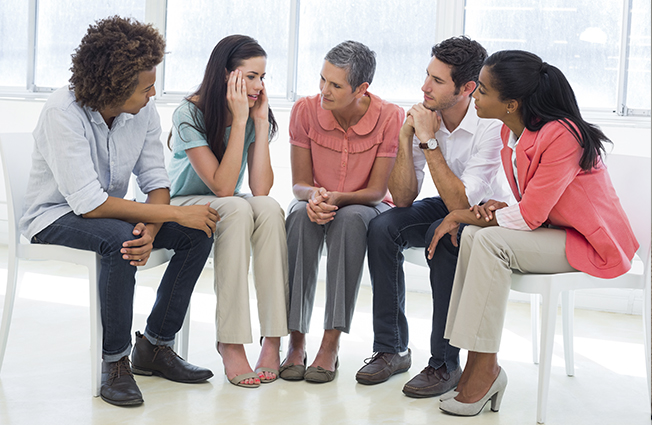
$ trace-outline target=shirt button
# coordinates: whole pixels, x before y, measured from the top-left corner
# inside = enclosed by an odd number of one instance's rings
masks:
[[[348,153],[348,149],[346,147],[344,150],[345,153]]]

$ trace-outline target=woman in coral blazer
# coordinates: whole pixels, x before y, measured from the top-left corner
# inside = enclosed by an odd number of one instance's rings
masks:
[[[470,224],[463,232],[445,333],[452,345],[469,350],[466,366],[456,390],[442,396],[441,410],[451,414],[469,416],[479,413],[490,399],[493,412],[498,410],[507,382],[506,373],[496,363],[513,269],[523,273],[559,273],[579,270],[601,278],[612,278],[628,272],[638,244],[612,185],[606,168],[601,159],[607,137],[595,126],[582,120],[572,88],[560,70],[544,62],[536,55],[522,51],[502,51],[489,56],[482,69],[474,99],[479,118],[499,118],[504,124],[502,132],[504,147],[501,153],[505,171],[517,203],[510,206],[502,202],[490,201],[481,206],[451,212],[437,229],[429,249],[430,256],[439,239],[450,233],[454,241],[460,223]]]

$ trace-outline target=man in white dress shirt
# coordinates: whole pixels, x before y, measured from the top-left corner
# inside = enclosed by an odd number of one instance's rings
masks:
[[[501,143],[499,121],[478,119],[471,96],[475,89],[479,72],[488,53],[480,44],[465,37],[453,37],[433,46],[423,88],[424,100],[409,110],[399,136],[399,146],[395,164],[389,180],[389,189],[396,207],[370,221],[368,233],[368,259],[373,291],[374,354],[356,374],[357,382],[369,385],[383,382],[395,374],[407,371],[411,365],[411,352],[408,348],[408,327],[405,312],[405,284],[403,268],[403,250],[413,247],[428,247],[439,223],[452,210],[466,208],[492,199],[505,200],[508,195],[503,183],[500,156]],[[426,368],[403,386],[403,392],[410,397],[434,397],[455,388],[460,378],[459,349],[450,345],[443,337],[458,251],[449,238],[443,238],[438,244],[432,260],[428,260],[433,300],[433,320],[431,338],[431,357]],[[427,164],[439,196],[417,200],[424,177],[423,167]]]

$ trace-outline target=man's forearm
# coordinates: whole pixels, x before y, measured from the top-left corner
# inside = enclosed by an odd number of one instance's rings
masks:
[[[388,187],[393,199],[394,204],[399,207],[406,207],[411,205],[418,195],[418,183],[414,167],[414,162],[412,152],[412,137],[401,134],[399,141],[399,147],[395,163],[390,175],[388,183]]]
[[[150,198],[148,195],[148,203],[141,203],[111,196],[101,205],[92,211],[81,215],[85,218],[112,218],[134,223],[140,222],[145,223],[163,223],[169,221],[178,221],[179,207],[165,204],[167,203],[150,202]]]
[[[440,149],[430,151],[426,151],[426,159],[430,172],[439,195],[444,202],[449,211],[461,209],[467,209],[470,207],[463,182],[450,170],[446,161],[441,153]]]

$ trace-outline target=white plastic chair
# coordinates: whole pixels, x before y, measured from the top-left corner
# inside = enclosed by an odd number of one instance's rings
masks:
[[[612,181],[624,209],[627,214],[640,247],[633,261],[631,270],[624,275],[613,279],[601,279],[579,272],[552,274],[528,274],[512,273],[512,290],[533,294],[532,311],[533,335],[533,356],[536,364],[537,343],[538,297],[542,296],[541,340],[537,406],[537,422],[541,423],[545,421],[558,300],[562,295],[562,321],[566,374],[570,376],[574,376],[573,331],[574,290],[582,289],[603,288],[644,289],[643,323],[648,383],[650,379],[650,336],[649,332],[650,320],[650,263],[651,217],[650,158],[611,154],[607,156],[606,161]]]
[[[97,283],[100,271],[100,256],[91,251],[81,250],[58,245],[31,244],[19,233],[18,222],[21,216],[31,163],[31,158],[33,147],[33,136],[28,133],[8,133],[0,135],[0,151],[5,181],[8,215],[8,265],[6,291],[0,331],[0,370],[4,359],[17,289],[19,260],[51,260],[62,261],[86,266],[89,271],[90,297],[91,343],[91,389],[93,397],[99,396],[101,381],[102,328],[100,312],[100,304]],[[189,310],[182,328],[175,340],[175,349],[183,357],[187,359],[189,327]],[[153,251],[146,265],[138,269],[145,269],[166,263],[172,257],[172,251],[161,249]]]

